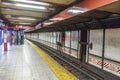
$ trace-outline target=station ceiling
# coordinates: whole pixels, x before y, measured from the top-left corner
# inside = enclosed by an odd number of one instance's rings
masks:
[[[42,24],[42,28],[48,29],[46,28],[48,27],[52,28],[56,28],[60,26],[65,27],[68,25],[79,23],[82,23],[89,22],[95,19],[98,20],[110,17],[112,16],[113,17],[120,16],[120,0],[2,0],[0,4],[0,18],[4,19],[5,22],[9,24],[9,26],[17,26],[15,25],[22,26],[34,26],[34,27],[40,23]],[[35,32],[36,32],[36,30],[32,31]],[[38,29],[37,31],[39,31]]]
[[[3,17],[6,22],[7,20],[7,24],[9,21],[9,25],[29,25],[34,26],[41,22],[46,21],[44,20],[48,19],[61,11],[74,4],[75,3],[82,1],[80,0],[1,0],[0,9],[1,16]]]

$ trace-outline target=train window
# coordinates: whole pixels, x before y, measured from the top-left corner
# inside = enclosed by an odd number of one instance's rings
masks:
[[[104,70],[108,71],[119,76],[120,78],[120,29],[116,28],[118,29],[106,29],[105,41],[105,45],[104,60]]]
[[[89,43],[88,47],[89,45],[88,49],[89,47],[88,52],[88,57],[87,55],[88,59],[88,63],[100,68],[102,67],[102,57],[101,59],[102,55],[102,51],[103,47],[102,48],[103,44],[103,30],[102,29],[98,30],[91,30],[90,29],[89,34],[88,38],[89,36],[89,41],[88,41]]]

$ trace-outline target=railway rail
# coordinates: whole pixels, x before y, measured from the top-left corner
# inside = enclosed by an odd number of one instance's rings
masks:
[[[72,73],[78,78],[81,80],[104,80],[104,78],[93,72],[92,72],[86,68],[85,68],[81,65],[76,63],[63,55],[61,55],[60,51],[56,50],[54,50],[51,48],[43,44],[29,39],[31,41],[39,47],[46,51],[50,56],[54,59],[65,68]]]

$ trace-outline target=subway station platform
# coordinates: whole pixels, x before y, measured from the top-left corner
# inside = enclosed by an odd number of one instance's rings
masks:
[[[9,48],[8,52],[4,52],[2,49],[0,53],[1,54],[0,57],[0,80],[78,80],[75,76],[70,73],[58,64],[49,56],[43,51],[36,46],[30,42],[26,40],[24,45],[17,45],[9,47]]]
[[[0,80],[120,80],[120,22],[120,0],[0,0]]]

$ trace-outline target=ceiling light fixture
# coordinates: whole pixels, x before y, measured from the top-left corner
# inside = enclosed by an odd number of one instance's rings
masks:
[[[43,6],[37,6],[30,4],[32,5],[28,4],[22,3],[24,4],[20,3],[14,3],[6,2],[2,2],[3,5],[7,5],[12,6],[12,5],[16,6],[29,8],[40,9],[45,10],[47,8]],[[31,3],[32,3],[32,2],[31,1]]]
[[[32,23],[19,23],[17,24],[29,25]]]
[[[71,13],[75,14],[79,13],[83,13],[87,11],[87,9],[79,7],[73,7],[69,9],[68,12]]]
[[[49,20],[63,20],[65,18],[52,18]]]
[[[16,19],[27,20],[37,20],[35,18],[25,17],[19,17]]]
[[[42,5],[49,6],[50,4],[42,2],[35,1],[23,0],[15,0],[13,1],[20,2],[33,4]]]
[[[16,3],[15,6],[24,7],[29,8],[40,9],[45,10],[47,8],[43,6],[37,6],[25,4]]]
[[[48,25],[53,24],[53,22],[45,22],[44,25]]]
[[[71,9],[69,10],[68,11],[68,12],[75,13],[83,13],[84,11],[72,9]]]
[[[6,2],[2,2],[3,5],[10,5],[10,6],[14,4],[12,3]]]

